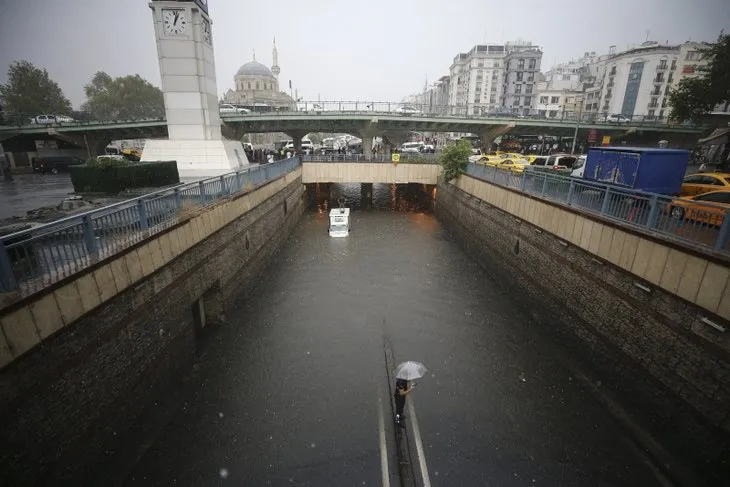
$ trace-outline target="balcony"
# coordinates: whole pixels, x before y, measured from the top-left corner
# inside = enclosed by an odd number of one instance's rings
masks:
[[[656,69],[656,71],[664,71],[668,70],[668,65],[664,64],[659,64]]]

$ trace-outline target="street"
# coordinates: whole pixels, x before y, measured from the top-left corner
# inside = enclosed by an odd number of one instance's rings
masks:
[[[497,280],[486,275],[467,258],[430,213],[355,212],[351,236],[339,240],[327,237],[325,215],[308,212],[253,296],[228,310],[228,324],[217,333],[185,382],[182,402],[125,478],[125,485],[381,485],[385,467],[392,485],[397,485],[397,464],[384,348],[391,347],[395,362],[418,359],[430,369],[409,398],[417,415],[417,425],[406,419],[409,434],[418,426],[431,485],[547,485],[578,486],[661,485],[615,421],[561,364],[560,351],[532,331],[518,296],[506,294]],[[383,400],[384,422],[379,419],[379,400]],[[411,450],[416,471],[421,462]]]

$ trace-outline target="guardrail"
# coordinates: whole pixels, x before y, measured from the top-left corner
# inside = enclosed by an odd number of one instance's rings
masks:
[[[361,162],[384,163],[393,163],[391,154],[374,154],[369,157],[363,154],[354,154],[350,155],[340,154],[334,154],[318,155],[314,154],[301,156],[302,162]],[[401,153],[399,163],[405,163],[428,164],[439,164],[438,154],[432,153]]]
[[[277,178],[301,165],[299,158],[290,158],[274,163],[251,167],[219,176],[181,185],[101,208],[68,217],[37,227],[0,237],[0,292],[17,291],[22,296],[36,292],[87,267],[93,263],[110,256],[178,222],[188,212],[200,207],[208,206],[223,198],[250,191],[262,184]]]
[[[250,111],[245,113],[231,112],[220,113],[221,119],[262,115],[297,115],[328,114],[393,115],[432,118],[479,119],[502,119],[508,121],[540,121],[573,125],[579,123],[604,125],[609,127],[634,126],[703,128],[712,124],[696,125],[690,122],[676,123],[664,117],[648,116],[635,116],[628,118],[607,115],[602,113],[581,113],[573,111],[547,111],[543,114],[534,111],[527,113],[507,110],[501,111],[490,111],[483,107],[472,105],[445,105],[368,101],[305,101],[285,106],[240,106]],[[0,130],[3,126],[16,127],[42,127],[109,124],[110,123],[159,122],[165,119],[153,116],[141,117],[135,120],[104,120],[90,112],[74,112],[72,117],[57,116],[56,120],[47,117],[39,118],[37,114],[4,114],[0,121]]]
[[[673,240],[688,242],[723,252],[730,252],[730,219],[726,216],[730,207],[707,202],[670,197],[663,195],[627,189],[616,186],[551,173],[547,171],[527,170],[520,174],[515,174],[496,167],[470,163],[467,168],[468,175],[505,187],[511,188],[609,219]]]

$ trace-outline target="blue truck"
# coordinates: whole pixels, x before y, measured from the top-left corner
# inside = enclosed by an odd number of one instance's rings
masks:
[[[615,185],[622,188],[639,190],[673,196],[679,195],[682,183],[690,157],[690,152],[686,150],[675,149],[622,147],[598,147],[589,149],[583,172],[583,180]]]

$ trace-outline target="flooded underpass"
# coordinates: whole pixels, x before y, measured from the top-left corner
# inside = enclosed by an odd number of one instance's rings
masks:
[[[254,293],[227,309],[227,323],[208,339],[196,364],[173,396],[160,398],[154,432],[140,430],[135,465],[109,482],[126,485],[222,485],[323,486],[400,485],[399,461],[411,460],[418,485],[571,486],[662,485],[652,468],[614,420],[562,363],[560,350],[529,326],[526,309],[531,306],[500,283],[504,276],[487,276],[464,254],[431,213],[435,188],[421,185],[356,185],[308,185],[309,210]],[[406,429],[412,446],[410,459],[397,458],[386,351],[395,361],[418,360],[430,369],[408,399],[417,415],[407,414]],[[327,233],[327,209],[342,203],[353,209],[351,234],[345,238],[330,238]]]

